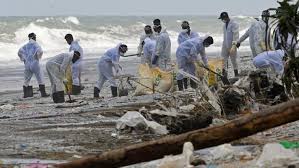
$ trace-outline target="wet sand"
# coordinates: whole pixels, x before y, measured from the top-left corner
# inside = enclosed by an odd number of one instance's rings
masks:
[[[54,104],[51,98],[41,98],[35,86],[33,98],[22,99],[23,94],[21,90],[23,65],[19,65],[7,68],[1,67],[0,79],[2,83],[0,97],[1,95],[0,105],[11,104],[15,108],[11,110],[0,110],[0,161],[5,158],[28,159],[70,160],[75,159],[79,156],[95,155],[107,150],[123,147],[127,145],[158,138],[156,135],[144,134],[127,134],[116,138],[110,135],[116,132],[115,127],[116,120],[127,111],[128,106],[133,107],[137,110],[142,107],[144,103],[150,104],[156,99],[160,99],[161,94],[135,97],[130,96],[118,98],[111,98],[110,88],[106,87],[101,94],[106,98],[97,100],[93,99],[93,87],[96,80],[96,63],[97,59],[85,59],[85,69],[83,73],[83,83],[86,88],[82,91],[82,95],[71,97],[77,100],[76,105],[80,105],[80,107],[68,108],[72,104]],[[257,141],[249,141],[253,144],[262,144],[269,142],[278,141],[282,139],[295,140],[299,140],[299,123],[295,122],[269,131],[252,136]],[[136,74],[139,59],[122,59],[121,62],[124,70],[124,74]],[[246,61],[240,68],[244,69],[248,69],[250,62]],[[46,78],[47,87],[49,86],[48,78]],[[112,107],[117,107],[117,110],[111,110]],[[34,79],[33,86],[37,85]],[[50,92],[48,87],[46,92]]]

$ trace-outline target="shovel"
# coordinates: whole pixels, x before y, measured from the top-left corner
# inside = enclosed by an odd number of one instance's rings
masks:
[[[199,63],[197,65],[209,71],[214,74],[215,74],[220,77],[224,85],[230,85],[230,83],[227,77],[226,76],[222,76],[222,75],[210,69]]]
[[[140,54],[132,54],[130,55],[125,55],[121,57],[127,57],[138,56]]]
[[[65,82],[63,82],[66,89],[67,95],[68,93],[69,100],[65,102],[70,103],[77,102],[74,100],[72,100],[70,95],[69,90],[67,86],[67,83]]]

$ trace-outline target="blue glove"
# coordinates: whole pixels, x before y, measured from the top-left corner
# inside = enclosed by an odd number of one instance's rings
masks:
[[[155,65],[157,63],[159,56],[155,55],[153,59],[152,60],[152,65]]]

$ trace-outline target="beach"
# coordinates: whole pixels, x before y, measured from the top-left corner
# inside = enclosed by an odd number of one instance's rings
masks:
[[[12,105],[11,109],[0,110],[0,132],[1,136],[0,141],[0,161],[7,163],[25,163],[29,161],[33,162],[37,160],[43,161],[47,163],[58,163],[67,161],[77,159],[83,156],[96,155],[108,150],[124,147],[128,145],[155,139],[162,137],[154,134],[142,134],[130,133],[115,137],[116,131],[115,126],[119,118],[127,111],[128,107],[133,107],[137,111],[145,105],[158,100],[164,95],[157,94],[144,96],[132,96],[132,90],[128,97],[114,98],[111,97],[110,89],[107,84],[101,93],[104,99],[93,99],[93,89],[96,79],[95,63],[97,59],[86,59],[84,72],[82,75],[85,88],[80,96],[70,96],[78,102],[70,104],[66,103],[62,104],[54,104],[51,98],[41,98],[34,81],[32,81],[34,88],[34,97],[24,99],[22,92],[19,88],[22,86],[22,66],[9,70],[9,73],[1,74],[0,79],[5,79],[10,86],[6,88],[2,88],[0,105]],[[235,142],[237,144],[255,145],[259,146],[271,142],[276,142],[280,140],[298,140],[298,121],[281,127],[272,129],[244,139]],[[129,74],[136,75],[139,59],[126,59],[121,61],[125,74]],[[241,65],[242,70],[248,69],[250,62],[244,58]],[[7,76],[14,76],[14,79],[7,78]],[[47,92],[49,92],[49,85],[47,85]],[[67,101],[68,96],[64,95]]]
[[[139,40],[144,25],[151,24],[153,17],[110,17],[106,16],[88,17],[60,16],[62,17],[12,17],[2,18],[2,28],[6,23],[6,29],[2,30],[0,37],[0,98],[0,106],[5,108],[0,109],[0,163],[19,165],[36,162],[57,163],[78,159],[84,156],[98,155],[105,151],[125,147],[129,145],[156,139],[164,136],[154,134],[130,133],[119,135],[116,129],[116,124],[119,118],[127,112],[132,110],[137,111],[165,98],[164,94],[157,93],[143,96],[133,96],[134,91],[130,88],[129,96],[112,98],[109,86],[107,82],[100,94],[104,99],[93,99],[93,91],[97,78],[96,63],[106,50],[114,47],[120,42],[126,43],[129,48],[128,54],[136,53]],[[35,76],[31,80],[34,90],[34,98],[23,98],[23,90],[22,92],[24,64],[18,60],[16,53],[19,47],[27,42],[27,34],[33,31],[37,34],[37,41],[45,51],[41,63],[45,78],[46,91],[50,93],[50,83],[45,68],[46,62],[52,57],[60,53],[68,51],[68,46],[63,38],[66,33],[71,33],[78,39],[84,50],[84,62],[81,80],[84,88],[79,96],[70,95],[77,102],[73,103],[54,104],[51,97],[41,98]],[[252,145],[256,148],[252,160],[261,153],[263,145],[272,142],[278,142],[282,140],[299,141],[299,122],[294,122],[233,142],[234,145]],[[222,29],[222,23],[211,16],[189,16],[192,29],[196,30],[202,35],[208,34],[214,36],[215,43],[206,50],[209,59],[221,59]],[[176,39],[180,29],[179,25],[185,17],[180,16],[164,16],[160,18],[166,22],[164,22],[170,35],[172,44],[172,60],[175,64],[175,52],[178,45]],[[248,41],[245,41],[239,50],[238,59],[240,71],[248,72],[253,69]],[[121,57],[120,63],[123,68],[122,74],[138,77],[138,67],[141,58],[135,57],[125,58]],[[235,16],[233,18],[240,22],[240,35],[245,32],[253,17]],[[219,161],[219,165],[226,164],[230,167],[235,164],[239,165],[248,164],[239,161],[228,163]],[[229,61],[229,77],[233,77],[233,71]],[[65,94],[65,100],[70,99]],[[223,116],[217,119],[223,120]]]

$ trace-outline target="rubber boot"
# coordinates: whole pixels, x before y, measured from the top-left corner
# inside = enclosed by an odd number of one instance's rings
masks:
[[[41,97],[49,97],[49,93],[48,95],[45,90],[45,85],[39,85],[39,89],[41,94]]]
[[[237,68],[236,70],[235,68],[234,73],[235,77],[238,77],[239,76]]]
[[[184,89],[187,89],[188,87],[188,78],[185,78],[183,79]]]
[[[223,77],[227,77],[227,71],[224,69],[222,69],[222,75]]]
[[[27,86],[27,97],[33,97],[33,90],[32,86]]]
[[[197,87],[197,83],[195,82],[191,79],[190,80],[190,84],[191,88],[196,89]]]
[[[111,86],[111,90],[112,94],[113,97],[117,97],[118,96],[117,91],[117,87]]]
[[[94,87],[94,98],[99,98],[99,96],[100,90],[96,87]]]
[[[79,95],[81,92],[81,87],[76,85],[72,85],[72,95]]]
[[[64,91],[61,91],[53,93],[52,97],[55,104],[56,103],[64,103],[65,102],[64,95]]]
[[[54,103],[57,103],[58,102],[57,93],[58,92],[54,92],[53,94],[52,92],[52,98]]]
[[[23,86],[23,95],[24,93],[23,98],[27,98],[28,97],[28,93],[27,88],[26,86]]]
[[[177,80],[178,87],[179,91],[183,91],[183,80]]]

